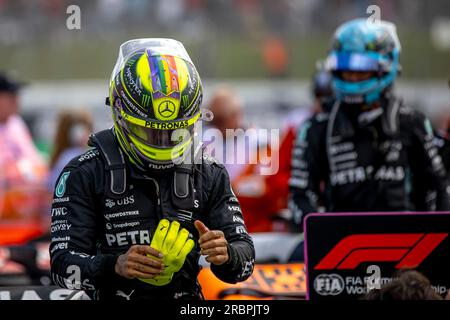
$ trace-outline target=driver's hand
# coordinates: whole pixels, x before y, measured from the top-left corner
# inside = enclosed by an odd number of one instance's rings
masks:
[[[165,268],[161,275],[153,278],[140,278],[138,279],[152,285],[159,286],[164,286],[171,282],[174,274],[180,270],[184,264],[188,254],[189,254],[195,245],[194,241],[189,238],[189,231],[183,227],[180,231],[180,223],[177,221],[170,221],[166,219],[161,219],[153,236],[150,247],[162,252],[164,256],[163,261]]]
[[[228,244],[223,232],[219,230],[211,230],[203,224],[203,222],[196,220],[194,223],[196,228],[200,234],[199,243],[201,250],[201,254],[206,256],[206,260],[212,264],[217,265],[221,265],[229,261]]]
[[[140,278],[153,278],[156,276],[160,275],[164,268],[164,264],[161,260],[163,254],[148,245],[132,245],[126,253],[119,256],[116,262],[115,268],[115,272],[121,276],[129,279]]]

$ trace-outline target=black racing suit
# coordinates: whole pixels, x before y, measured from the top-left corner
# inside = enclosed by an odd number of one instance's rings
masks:
[[[450,133],[439,134],[441,133],[435,133],[434,143],[438,149],[440,155],[445,168],[447,172],[447,179],[450,180],[450,141],[448,137],[450,137]],[[427,206],[430,211],[435,211],[436,209],[437,192],[433,189],[428,191],[426,199],[427,203]]]
[[[243,281],[252,274],[254,263],[254,246],[251,238],[247,233],[239,204],[230,186],[229,178],[225,168],[205,154],[200,164],[194,164],[192,179],[193,193],[192,210],[182,210],[174,202],[174,171],[160,176],[149,176],[135,169],[125,161],[126,175],[125,192],[119,195],[112,193],[109,188],[110,171],[106,170],[106,160],[99,151],[101,148],[91,141],[94,148],[74,159],[65,167],[56,186],[52,208],[51,243],[50,250],[52,279],[58,285],[72,289],[82,289],[95,299],[150,299],[154,298],[163,299],[182,298],[197,299],[202,297],[201,290],[197,280],[199,269],[199,258],[198,233],[195,228],[194,221],[199,218],[209,228],[223,231],[227,240],[230,258],[229,262],[219,266],[211,265],[212,272],[220,279],[229,283]],[[115,266],[118,255],[123,254],[134,244],[150,244],[155,229],[161,218],[179,221],[193,236],[196,246],[187,257],[182,269],[176,274],[170,284],[160,287],[153,286],[137,279],[131,280],[122,277],[115,273]],[[114,148],[119,148],[115,140]]]
[[[325,198],[325,211],[332,212],[419,211],[426,210],[426,192],[431,189],[437,190],[436,210],[450,210],[448,182],[445,177],[446,173],[433,141],[433,133],[429,121],[420,113],[404,106],[399,99],[393,99],[380,108],[366,113],[359,119],[348,115],[344,108],[355,108],[355,106],[336,103],[329,114],[318,114],[302,125],[298,133],[293,151],[289,206],[296,226],[303,230],[303,223],[305,216],[312,212],[318,212],[318,200]]]
[[[450,178],[450,127],[447,132],[442,134],[438,134],[436,135],[435,142],[439,150],[439,153],[445,166],[447,171],[447,174]]]

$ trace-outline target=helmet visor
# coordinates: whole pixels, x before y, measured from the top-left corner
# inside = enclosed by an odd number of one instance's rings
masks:
[[[187,127],[175,129],[168,129],[164,130],[145,127],[123,119],[123,126],[127,133],[131,135],[136,139],[145,145],[160,148],[172,148],[187,141],[192,137],[194,130],[194,124]]]
[[[119,53],[115,66],[111,75],[110,82],[114,81],[115,77],[120,71],[123,65],[125,60],[129,55],[137,50],[142,49],[148,49],[151,55],[170,55],[178,57],[182,59],[191,63],[192,62],[186,50],[181,42],[172,39],[158,38],[144,38],[140,39],[136,39],[130,40],[124,43],[120,46]]]
[[[376,72],[380,71],[380,64],[379,59],[369,56],[366,54],[357,53],[339,52],[330,55],[326,62],[326,68],[332,72],[345,71],[349,71],[362,72],[371,71]]]

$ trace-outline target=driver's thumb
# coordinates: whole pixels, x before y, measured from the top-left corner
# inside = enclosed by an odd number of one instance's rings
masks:
[[[196,220],[194,223],[195,226],[200,235],[201,236],[206,233],[210,231],[200,220]]]

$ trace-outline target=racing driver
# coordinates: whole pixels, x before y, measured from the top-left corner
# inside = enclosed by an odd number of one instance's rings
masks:
[[[196,130],[201,116],[202,88],[200,77],[188,54],[180,42],[169,39],[139,39],[126,42],[120,47],[119,56],[111,77],[108,104],[111,108],[114,127],[91,135],[89,144],[92,148],[82,155],[73,159],[62,171],[56,184],[52,208],[51,243],[50,247],[52,280],[58,285],[72,289],[84,290],[93,299],[203,299],[198,279],[200,254],[206,256],[212,271],[220,279],[229,283],[242,282],[252,274],[254,263],[254,245],[246,229],[238,201],[233,192],[225,168],[204,152],[200,142],[196,142]]]
[[[430,121],[422,114],[405,105],[400,97],[394,93],[393,87],[400,69],[399,61],[400,47],[394,24],[386,21],[369,22],[365,19],[356,19],[345,23],[337,29],[326,64],[333,76],[333,84],[336,100],[330,112],[319,114],[304,123],[298,132],[292,160],[292,173],[290,181],[290,206],[297,225],[302,226],[305,216],[312,212],[317,212],[317,202],[324,188],[329,203],[326,210],[332,212],[423,211],[427,210],[425,198],[427,191],[431,188],[437,191],[436,211],[446,211],[450,209],[449,195],[450,189],[446,180],[446,172],[433,140],[434,136]],[[321,183],[326,187],[321,189]]]

